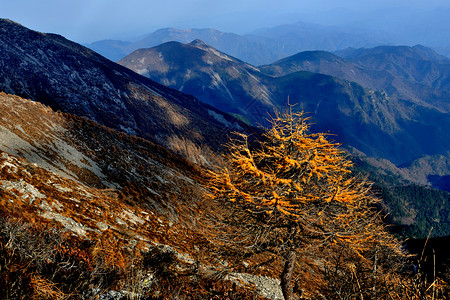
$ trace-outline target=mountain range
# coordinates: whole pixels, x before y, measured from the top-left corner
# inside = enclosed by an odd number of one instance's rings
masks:
[[[267,125],[268,113],[285,108],[289,97],[291,104],[299,104],[296,109],[305,110],[315,121],[314,130],[336,134],[336,140],[356,148],[368,155],[387,159],[397,164],[405,163],[421,156],[446,153],[449,149],[450,133],[448,77],[449,60],[418,46],[414,48],[404,47],[386,47],[358,51],[363,53],[377,51],[382,52],[381,57],[367,55],[377,61],[384,61],[387,67],[381,66],[377,69],[368,63],[364,64],[364,55],[357,56],[353,59],[340,57],[328,52],[303,52],[268,65],[255,67],[222,52],[198,40],[187,44],[169,42],[153,48],[137,50],[118,63],[163,84],[195,96],[202,101],[255,124]],[[410,53],[410,57],[403,63],[394,63],[401,57],[406,57],[402,52]],[[397,69],[389,71],[395,65]],[[385,56],[392,57],[389,61]]]
[[[0,89],[5,92],[43,103],[57,110],[85,117],[106,126],[159,143],[196,161],[206,160],[209,151],[217,151],[217,140],[226,141],[228,130],[240,130],[245,124],[192,97],[154,82],[110,61],[88,49],[57,35],[38,33],[7,20],[0,20],[0,49],[2,53],[0,60]]]
[[[215,246],[206,238],[203,227],[199,222],[204,194],[205,172],[202,166],[220,163],[221,143],[227,141],[230,130],[252,129],[234,118],[189,96],[158,84],[115,64],[91,51],[59,36],[35,32],[9,20],[0,20],[1,49],[0,102],[0,238],[1,250],[0,273],[0,298],[28,298],[32,294],[41,297],[60,295],[85,299],[98,296],[114,298],[135,295],[150,287],[158,298],[171,293],[178,283],[164,281],[168,276],[157,273],[169,264],[172,274],[195,272],[195,278],[187,277],[180,282],[190,287],[183,293],[212,295],[226,292],[233,283],[243,279],[251,285],[258,282],[260,288],[269,286],[271,292],[282,295],[274,279],[236,272],[218,287],[210,286],[210,276],[216,272],[211,252]],[[144,270],[137,266],[133,254],[136,249],[155,255],[155,264],[150,263],[149,274],[135,274],[126,270]],[[257,299],[254,289],[247,291],[237,285],[232,293]],[[125,291],[120,283],[128,280],[135,282],[140,286],[127,284]],[[20,267],[20,273],[15,273],[14,267]],[[57,287],[50,282],[59,282]]]
[[[310,71],[329,75],[339,78],[358,83],[364,87],[376,90],[383,90],[392,96],[402,99],[434,103],[435,107],[449,111],[448,101],[450,88],[449,84],[450,72],[450,60],[423,46],[417,45],[413,47],[399,46],[380,46],[373,48],[347,49],[333,53],[322,51],[312,51],[302,52],[261,67],[263,71],[272,75],[278,76],[300,71]]]
[[[253,65],[269,64],[300,52],[321,50],[330,52],[339,51],[349,48],[370,48],[381,45],[413,45],[421,43],[438,50],[445,55],[449,55],[448,48],[450,47],[445,40],[439,40],[430,36],[447,36],[446,32],[440,29],[435,32],[426,34],[420,27],[421,35],[417,41],[412,37],[404,38],[405,32],[394,34],[394,30],[390,29],[378,30],[369,28],[383,28],[381,23],[369,25],[366,29],[359,24],[351,24],[347,26],[326,26],[316,24],[312,23],[300,22],[259,29],[246,34],[237,34],[230,32],[224,32],[210,28],[200,29],[192,28],[188,29],[166,28],[159,29],[153,32],[132,40],[102,40],[91,43],[86,46],[114,61],[118,61],[137,49],[154,47],[166,42],[175,41],[183,43],[188,43],[196,39],[200,40],[223,52]],[[444,20],[445,12],[439,12],[440,20]],[[438,21],[432,28],[438,28]],[[399,25],[389,25],[398,29]],[[371,22],[380,22],[380,20],[371,20]]]
[[[339,50],[349,47],[368,47],[388,43],[381,34],[354,34],[337,28],[299,22],[294,24],[278,26],[273,28],[261,29],[245,35],[223,32],[212,28],[202,29],[187,29],[163,28],[142,37],[134,41],[106,40],[94,42],[86,45],[88,47],[114,61],[118,61],[135,50],[143,48],[149,48],[166,42],[175,41],[185,43],[198,39],[219,50],[254,65],[266,64],[301,51],[321,49],[331,51]]]
[[[449,193],[427,186],[430,176],[443,187],[450,168],[448,108],[444,98],[406,98],[406,91],[382,91],[339,76],[289,68],[302,61],[294,58],[295,64],[278,63],[256,67],[222,52],[198,40],[189,43],[169,42],[155,48],[138,50],[117,64],[87,48],[54,34],[36,32],[11,21],[0,18],[0,175],[0,298],[27,298],[31,294],[46,298],[67,296],[82,298],[104,297],[115,298],[137,297],[142,293],[152,291],[151,298],[171,298],[187,294],[207,299],[232,297],[236,299],[283,298],[277,278],[284,264],[270,256],[241,257],[219,256],[218,248],[227,246],[212,242],[204,218],[213,213],[220,218],[221,208],[206,200],[208,169],[222,166],[223,143],[228,141],[232,130],[258,136],[262,130],[250,125],[265,124],[268,111],[285,109],[288,100],[296,109],[308,112],[315,122],[314,130],[338,134],[331,137],[345,144],[355,157],[355,169],[374,180],[386,207],[396,224],[407,228],[409,236],[425,236],[430,225],[438,228],[435,235],[448,235],[450,231]],[[415,64],[395,64],[396,58],[391,59],[392,77],[417,87],[426,86],[437,94],[447,92],[446,61],[427,49],[415,47],[423,56],[420,61],[429,61],[424,70],[434,70],[429,76],[401,76],[402,72],[416,70]],[[386,72],[379,64],[364,59],[363,50],[348,49],[345,54],[317,53],[331,65],[352,66],[363,75],[369,67]],[[304,279],[305,293],[316,294],[319,287],[311,276],[328,253],[312,253],[300,258],[304,266],[297,276]],[[237,265],[231,272],[226,268],[233,264]],[[364,79],[371,81],[369,71]]]
[[[448,115],[444,101],[406,99],[364,86],[372,73],[357,63],[327,52],[305,52],[269,65],[256,67],[223,53],[199,40],[186,44],[175,42],[166,43],[154,48],[138,50],[121,63],[162,83],[157,83],[108,60],[90,50],[56,35],[35,32],[8,20],[1,20],[1,47],[3,55],[0,61],[0,86],[3,92],[40,102],[54,110],[85,118],[97,124],[159,144],[195,163],[210,166],[220,162],[221,144],[227,141],[230,131],[242,130],[251,133],[259,131],[248,124],[268,125],[269,112],[285,109],[288,99],[295,109],[306,111],[315,123],[313,130],[327,132],[358,156],[381,172],[392,174],[408,182],[445,187],[449,169],[448,156]],[[331,70],[330,74],[339,74],[339,65],[344,71],[350,65],[367,79],[358,83],[324,74],[297,70],[300,64],[312,66],[316,63],[322,71]],[[445,66],[446,59],[420,46],[401,50],[420,53],[414,55],[431,64],[431,70],[441,70],[433,65]],[[73,176],[57,163],[42,155],[35,156],[32,146],[30,150],[12,153],[43,163],[50,171]],[[441,93],[446,91],[434,89],[435,82],[444,87],[446,72],[439,71],[438,80],[421,81],[417,79],[413,83],[427,86]],[[348,49],[343,56],[366,50]],[[107,158],[105,164],[112,164]]]

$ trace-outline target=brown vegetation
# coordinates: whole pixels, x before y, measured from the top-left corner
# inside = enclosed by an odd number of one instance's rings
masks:
[[[283,272],[284,264],[288,260],[286,275],[293,269],[291,281],[287,275],[283,280],[286,287],[291,282],[293,292],[305,298],[337,298],[396,299],[443,298],[443,283],[434,277],[423,277],[420,272],[414,277],[403,276],[405,258],[399,253],[392,253],[389,243],[385,245],[377,240],[381,235],[388,242],[397,243],[383,232],[373,233],[376,228],[383,229],[375,210],[364,211],[364,205],[376,202],[363,180],[351,178],[345,167],[351,163],[321,135],[311,135],[305,130],[307,152],[302,163],[294,163],[298,157],[286,155],[286,140],[270,141],[270,131],[262,144],[239,139],[233,144],[244,152],[235,152],[242,168],[235,168],[248,180],[239,187],[261,192],[262,197],[245,198],[235,190],[231,201],[224,195],[223,199],[201,201],[205,191],[216,192],[220,190],[219,184],[210,189],[204,169],[153,143],[112,130],[83,118],[53,112],[39,104],[8,96],[0,113],[7,129],[34,147],[28,153],[39,153],[39,157],[28,156],[21,158],[10,154],[9,150],[14,148],[26,153],[12,141],[2,141],[7,149],[0,154],[0,299],[81,299],[104,297],[135,299],[256,299],[268,294],[256,294],[256,290],[266,285],[258,275],[276,277]],[[49,164],[31,160],[40,157],[70,170],[73,180],[57,175]],[[76,169],[71,167],[70,156],[64,156],[65,144],[82,158]],[[355,186],[366,195],[347,202],[343,201]],[[277,169],[260,168],[259,173],[252,166],[248,153],[252,154],[256,166],[282,166]],[[259,157],[254,153],[262,153],[269,145],[274,157]],[[372,233],[365,233],[357,227],[372,223]],[[101,172],[86,172],[94,162]],[[205,216],[212,214],[216,217],[208,220],[210,227],[204,227]],[[295,253],[296,260],[279,259]],[[348,190],[334,187],[347,182]],[[327,177],[342,174],[342,181]],[[333,224],[333,214],[340,217],[339,222]],[[322,153],[328,153],[333,159],[327,161]],[[229,182],[236,178],[230,168]],[[321,170],[328,167],[328,174],[320,175]],[[358,214],[368,217],[364,220],[357,219]],[[297,208],[295,200],[303,206]]]

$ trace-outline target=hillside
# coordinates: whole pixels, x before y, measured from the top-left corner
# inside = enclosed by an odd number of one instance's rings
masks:
[[[438,99],[434,102],[409,98],[397,97],[383,91],[369,89],[356,83],[321,74],[303,71],[299,71],[300,65],[291,62],[302,56],[305,61],[311,60],[310,64],[323,65],[313,71],[325,68],[334,70],[345,78],[345,74],[352,74],[352,79],[365,78],[370,81],[372,77],[366,70],[335,55],[323,52],[300,54],[293,58],[284,60],[289,62],[258,68],[253,67],[200,42],[185,44],[172,42],[148,49],[138,50],[122,60],[119,63],[156,81],[194,95],[206,103],[213,105],[227,112],[240,115],[254,124],[267,125],[267,116],[275,110],[283,110],[289,96],[291,103],[300,103],[295,109],[302,109],[311,114],[315,122],[314,130],[336,134],[339,142],[355,147],[368,155],[387,159],[397,164],[412,160],[420,156],[444,153],[448,150],[450,120],[445,108],[437,105],[446,99]],[[349,65],[354,66],[349,71],[345,71]],[[268,72],[269,68],[279,71]],[[351,70],[359,70],[355,74]]]
[[[108,294],[124,297],[130,293],[142,293],[149,290],[162,295],[174,295],[179,292],[169,290],[181,282],[190,288],[182,293],[211,295],[222,294],[231,286],[233,276],[214,287],[206,288],[211,283],[210,276],[216,272],[209,253],[214,247],[204,235],[202,226],[197,225],[203,197],[204,174],[200,168],[156,144],[100,125],[86,119],[55,111],[44,105],[15,96],[0,93],[0,238],[2,258],[0,264],[1,282],[0,297],[23,298],[33,291],[42,297],[49,293],[72,293],[75,298],[92,297],[96,294]],[[168,257],[168,261],[158,261],[162,269],[165,262],[180,273],[192,271],[197,281],[187,278],[183,281],[166,282],[165,275],[159,275],[157,264],[147,268],[145,274],[133,264],[142,263],[141,252],[158,257]],[[256,294],[234,287],[235,294],[254,298]],[[14,277],[13,266],[20,266],[20,277]],[[64,264],[64,260],[70,261],[72,268]],[[130,285],[128,280],[134,280],[137,286]],[[3,258],[8,258],[10,262],[5,265]],[[48,282],[57,282],[57,287]],[[39,265],[46,260],[45,266]]]
[[[244,124],[210,106],[201,103],[195,98],[158,84],[104,58],[93,51],[53,34],[44,34],[33,31],[7,20],[0,20],[0,50],[3,54],[0,58],[0,91],[37,101],[49,106],[53,109],[85,117],[106,126],[156,142],[197,162],[202,160],[206,163],[211,152],[218,151],[218,141],[226,142],[228,130],[240,130]]]

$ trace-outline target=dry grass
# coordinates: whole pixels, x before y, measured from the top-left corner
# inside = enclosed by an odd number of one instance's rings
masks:
[[[277,277],[282,271],[282,261],[275,254],[259,253],[249,256],[243,251],[238,251],[225,242],[214,243],[211,236],[219,231],[224,235],[237,231],[239,227],[206,227],[203,217],[211,213],[220,219],[226,217],[227,208],[203,198],[207,177],[205,170],[153,143],[100,126],[86,119],[55,113],[37,104],[32,104],[38,115],[50,119],[64,127],[67,141],[87,157],[96,162],[109,181],[117,184],[117,188],[106,188],[96,175],[70,166],[78,181],[63,178],[15,156],[0,151],[0,260],[0,299],[87,299],[117,290],[124,299],[255,299],[259,297],[250,287],[246,289],[224,279],[225,275],[234,271]],[[445,299],[449,284],[441,279],[425,277],[403,271],[407,263],[387,251],[370,247],[359,248],[360,256],[343,242],[339,247],[333,243],[322,244],[322,248],[311,248],[301,251],[294,277],[294,291],[306,297],[319,298],[323,295],[330,299]],[[56,132],[36,121],[37,127],[26,138],[46,141]],[[37,190],[46,197],[30,199],[28,192],[17,184]],[[199,159],[202,149],[192,148],[191,154]],[[1,110],[0,115],[9,118],[13,115]],[[25,115],[27,121],[34,122],[31,115]]]

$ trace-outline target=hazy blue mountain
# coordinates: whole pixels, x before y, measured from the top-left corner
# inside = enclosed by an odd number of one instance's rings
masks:
[[[86,46],[113,61],[117,61],[130,53],[130,47],[132,47],[132,42],[127,41],[111,40],[104,40],[100,41],[94,42]]]
[[[379,33],[372,31],[366,31],[362,33],[356,33],[348,31],[343,28],[332,26],[325,26],[301,22],[291,24],[286,24],[268,28],[260,29],[251,33],[249,36],[260,40],[264,46],[270,48],[273,52],[277,54],[278,58],[283,58],[302,51],[319,50],[333,51],[350,47],[372,47],[377,45],[389,43],[389,40]],[[267,61],[266,63],[270,63],[274,61]]]
[[[199,39],[209,44],[222,51],[238,57],[243,60],[257,63],[274,61],[279,57],[269,49],[261,43],[260,38],[250,38],[232,33],[226,33],[213,29],[186,29],[164,28],[147,35],[140,39],[134,42],[118,41],[112,41],[108,40],[95,42],[85,46],[114,61],[118,61],[135,50],[142,48],[148,48],[156,46],[166,42],[175,41],[184,43],[188,43],[196,39]]]
[[[115,62],[137,49],[153,47],[166,42],[173,41],[185,43],[198,39],[219,50],[254,65],[266,64],[301,51],[318,49],[332,51],[349,47],[368,47],[387,42],[377,34],[352,34],[335,27],[330,27],[304,23],[289,24],[271,28],[258,30],[246,35],[240,35],[232,33],[226,33],[213,29],[186,29],[164,28],[147,35],[136,41],[130,42],[105,40],[85,45]]]
[[[267,27],[258,29],[246,34],[225,33],[214,29],[182,29],[166,28],[158,30],[143,37],[129,42],[109,41],[102,41],[87,45],[92,49],[115,61],[140,48],[150,48],[169,41],[175,41],[186,43],[199,39],[221,51],[254,65],[268,64],[299,52],[321,50],[330,51],[341,50],[349,47],[358,48],[364,47],[369,48],[381,45],[405,45],[409,46],[421,44],[434,49],[443,55],[450,56],[450,40],[449,21],[450,10],[447,8],[430,10],[426,9],[392,7],[384,10],[354,11],[342,8],[316,13],[308,12],[297,14],[289,14],[283,19],[274,20],[265,23]],[[234,28],[244,27],[237,24]],[[255,12],[252,17],[257,17]]]
[[[422,44],[435,49],[439,48],[443,50],[441,53],[448,56],[449,53],[444,50],[450,46],[450,33],[448,29],[450,25],[449,18],[450,12],[450,8],[446,7],[442,7],[438,9],[424,9],[401,7],[372,11],[361,16],[358,21],[348,24],[352,27],[360,27],[370,29],[377,29],[388,33],[390,42],[397,45],[409,45]]]
[[[315,13],[306,13],[298,16],[297,19],[306,22],[338,27],[340,31],[360,35],[373,36],[384,42],[378,44],[380,45],[411,45],[421,44],[434,49],[443,55],[450,56],[450,33],[448,29],[450,26],[450,9],[444,6],[437,8],[427,8],[425,4],[420,8],[413,5],[407,7],[394,5],[388,8],[378,9],[369,9],[365,11],[354,9],[337,8]]]

